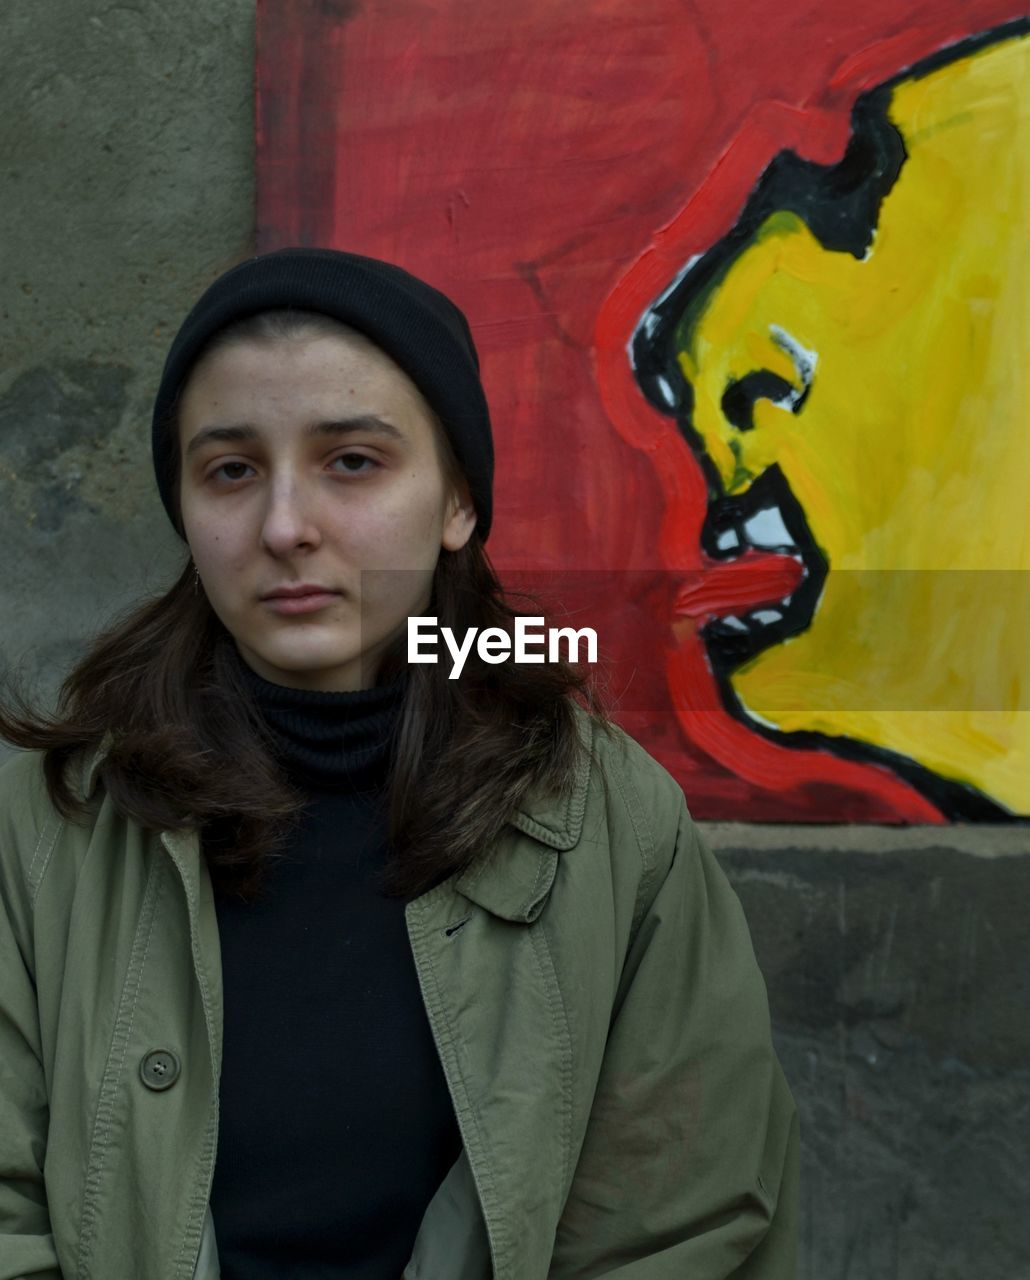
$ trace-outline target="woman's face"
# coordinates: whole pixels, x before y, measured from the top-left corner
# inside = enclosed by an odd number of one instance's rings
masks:
[[[466,493],[455,495],[444,478],[430,411],[411,379],[381,350],[361,335],[312,333],[280,339],[239,339],[202,357],[189,377],[180,403],[181,510],[185,534],[210,603],[250,667],[267,680],[291,687],[318,690],[352,690],[373,685],[386,644],[405,628],[408,616],[425,613],[440,549],[457,550],[468,540],[476,519]]]

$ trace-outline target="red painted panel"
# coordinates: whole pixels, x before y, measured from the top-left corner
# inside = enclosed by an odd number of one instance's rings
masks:
[[[754,574],[791,574],[790,563],[748,564],[743,589],[730,567],[704,562],[697,540],[707,501],[703,477],[685,442],[642,403],[624,349],[640,311],[692,252],[701,252],[731,226],[761,170],[785,146],[824,164],[841,157],[856,95],[948,42],[1021,14],[1012,0],[870,0],[858,7],[794,0],[729,5],[720,0],[524,0],[516,6],[491,0],[392,0],[365,6],[343,0],[258,0],[257,139],[259,249],[289,244],[328,244],[393,259],[444,288],[467,310],[474,328],[496,426],[498,475],[491,553],[502,574],[590,570],[591,622],[607,644],[620,720],[681,779],[696,817],[758,820],[936,822],[943,812],[886,767],[768,742],[724,712],[693,625],[724,594],[756,589]],[[688,514],[662,542],[662,514],[671,500]]]

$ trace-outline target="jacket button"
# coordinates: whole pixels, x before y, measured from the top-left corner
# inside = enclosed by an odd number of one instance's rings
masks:
[[[180,1060],[171,1050],[155,1049],[145,1054],[140,1064],[140,1074],[143,1082],[149,1089],[157,1091],[165,1090],[174,1084],[180,1073]]]

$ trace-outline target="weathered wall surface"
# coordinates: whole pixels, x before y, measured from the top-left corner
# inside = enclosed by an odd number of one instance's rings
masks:
[[[149,403],[170,334],[202,286],[252,246],[252,0],[209,0],[205,5],[108,5],[81,0],[47,0],[37,5],[7,5],[1,20],[5,71],[0,81],[0,298],[4,352],[0,380],[0,530],[6,553],[0,588],[0,655],[51,690],[97,625],[142,591],[162,589],[183,561],[154,491],[148,453]],[[1025,909],[1030,892],[1026,829],[762,828],[713,825],[704,828],[741,894],[770,990],[780,1050],[803,1117],[805,1196],[801,1280],[1000,1280],[1030,1274],[1030,980]]]
[[[1030,1018],[1030,974],[1026,904],[1030,897],[1026,829],[850,827],[838,829],[705,824],[705,836],[724,864],[745,907],[769,990],[780,1056],[798,1103],[802,1121],[804,1198],[799,1280],[1005,1280],[1030,1275]]]
[[[91,0],[44,0],[37,4],[7,4],[0,17],[3,74],[0,80],[0,293],[3,357],[0,372],[0,532],[6,553],[0,587],[0,654],[49,691],[100,621],[145,590],[162,588],[182,563],[181,548],[157,500],[149,463],[149,406],[169,338],[202,286],[251,247],[253,235],[253,0],[207,0],[204,4],[171,5],[148,0],[130,6]]]

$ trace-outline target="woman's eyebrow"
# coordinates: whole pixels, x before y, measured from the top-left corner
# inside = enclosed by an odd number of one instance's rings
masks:
[[[380,435],[402,443],[406,442],[406,436],[393,424],[375,415],[367,414],[347,418],[318,421],[309,424],[304,433],[308,436],[338,436],[362,432]],[[251,424],[234,424],[230,425],[214,425],[204,428],[191,438],[186,448],[186,457],[189,457],[205,444],[212,442],[245,442],[259,439],[261,433]]]
[[[239,442],[257,439],[259,434],[254,427],[246,425],[216,425],[202,429],[193,436],[186,446],[185,457],[189,457],[205,444],[215,441],[220,442]]]
[[[403,432],[391,423],[373,414],[368,414],[339,419],[328,420],[311,423],[305,433],[310,436],[349,434],[360,431],[384,436],[402,443],[406,442],[407,438]]]

